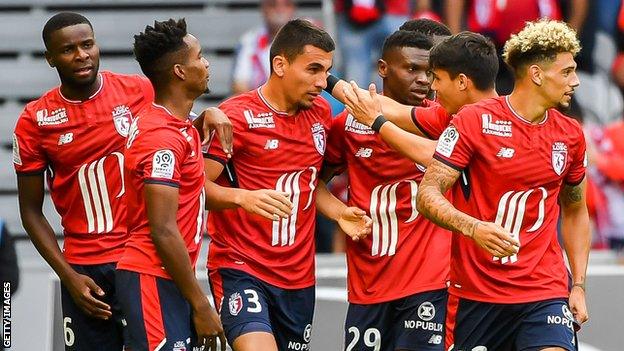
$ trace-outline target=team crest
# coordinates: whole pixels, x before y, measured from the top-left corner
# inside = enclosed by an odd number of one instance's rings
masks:
[[[317,122],[313,124],[311,130],[314,144],[319,154],[324,155],[326,145],[325,134],[325,130],[322,124]]]
[[[236,292],[232,294],[231,294],[229,298],[229,302],[228,302],[230,314],[233,316],[237,316],[242,309],[243,305],[243,301],[241,296],[240,293]]]
[[[563,142],[554,142],[552,146],[552,152],[551,156],[552,164],[553,169],[558,176],[560,176],[566,168],[568,151],[567,145]]]
[[[113,109],[112,113],[114,125],[117,132],[123,137],[127,137],[129,133],[130,125],[132,121],[132,114],[130,110],[127,106],[123,105],[119,105]]]

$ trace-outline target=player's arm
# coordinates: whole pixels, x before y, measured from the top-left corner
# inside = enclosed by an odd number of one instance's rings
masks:
[[[346,102],[345,106],[354,117],[361,121],[366,121],[367,125],[378,131],[383,140],[391,147],[399,152],[406,157],[426,167],[430,162],[435,150],[436,142],[407,132],[389,121],[385,120],[386,113],[382,114],[382,110],[385,111],[382,107],[379,99],[381,96],[377,94],[373,84],[369,87],[369,91],[359,89],[354,82],[350,85],[345,85],[343,90],[344,96]]]
[[[358,240],[371,233],[372,221],[366,214],[366,212],[356,207],[349,207],[333,195],[327,188],[325,183],[321,179],[318,183],[316,190],[316,204],[318,211],[326,217],[338,223],[341,229],[354,240]]]
[[[53,230],[42,211],[44,196],[44,175],[43,173],[32,175],[17,175],[19,206],[22,224],[37,250],[56,273],[67,289],[75,302],[83,312],[92,317],[103,319],[108,319],[112,315],[110,306],[98,299],[104,296],[104,292],[90,277],[77,273],[65,259],[59,247]]]
[[[293,205],[288,198],[289,194],[269,189],[252,190],[230,187],[224,187],[214,182],[220,176],[224,169],[223,163],[210,158],[204,158],[205,171],[206,207],[207,210],[217,210],[238,208],[242,208],[250,213],[256,214],[271,220],[275,220],[277,216],[283,218],[288,218],[291,214]]]
[[[233,147],[233,129],[232,124],[228,117],[218,107],[211,107],[204,110],[193,122],[194,127],[197,129],[202,139],[202,144],[204,145],[208,143],[214,132],[216,132],[223,150],[227,157],[231,158]]]
[[[585,303],[585,293],[586,273],[591,239],[589,223],[589,217],[586,202],[586,180],[584,179],[579,185],[570,185],[564,184],[560,192],[559,199],[561,207],[561,230],[564,246],[568,259],[572,275],[573,283],[570,295],[570,307],[577,321],[583,323],[588,320],[588,315]]]
[[[507,231],[495,223],[481,221],[456,209],[447,199],[444,195],[457,180],[461,172],[435,159],[429,165],[420,186],[417,197],[417,203],[418,211],[434,223],[442,227],[462,234],[474,240],[476,244],[497,257],[505,257],[515,254],[519,245],[518,241],[513,239]]]
[[[170,275],[183,296],[189,303],[192,309],[193,320],[200,343],[211,342],[216,342],[214,337],[220,335],[222,348],[225,351],[225,339],[222,326],[219,317],[208,301],[197,280],[194,273],[188,251],[180,233],[177,223],[177,216],[179,192],[177,187],[160,184],[145,183],[144,192],[145,201],[150,232],[154,245],[166,271]]]
[[[385,117],[401,129],[421,136],[426,137],[426,134],[416,126],[412,119],[412,112],[413,106],[404,105],[386,96],[380,95],[379,100]],[[328,91],[339,101],[346,105],[348,102],[345,90],[352,89],[350,83],[348,82],[330,75],[328,79]],[[359,122],[369,126],[371,126],[376,116],[374,116],[371,120],[369,116],[362,115],[358,116],[354,116]],[[358,89],[362,94],[367,92],[363,89]]]

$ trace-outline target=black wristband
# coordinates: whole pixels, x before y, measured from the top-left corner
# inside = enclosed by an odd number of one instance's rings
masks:
[[[332,94],[333,89],[335,86],[340,80],[340,79],[336,77],[331,74],[329,74],[326,81],[327,81],[327,85],[325,89],[324,90],[329,93]]]
[[[375,119],[371,127],[375,132],[379,132],[383,124],[387,122],[388,120],[381,114],[375,118]]]

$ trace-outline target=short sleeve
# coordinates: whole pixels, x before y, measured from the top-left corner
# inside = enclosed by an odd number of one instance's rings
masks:
[[[412,120],[415,125],[424,135],[430,139],[438,139],[440,136],[450,123],[451,117],[442,106],[438,104],[435,104],[428,107],[414,107],[411,114]]]
[[[348,113],[345,111],[332,120],[329,132],[326,151],[324,157],[324,161],[331,166],[341,166],[346,162],[345,155],[345,133],[344,133],[346,117]]]
[[[441,135],[438,141],[435,153],[433,157],[451,167],[461,171],[468,165],[475,151],[474,143],[473,137],[481,134],[479,131],[475,132],[474,124],[479,122],[475,114],[472,110],[465,109],[460,111]],[[477,129],[480,126],[476,125]]]
[[[187,157],[189,150],[189,145],[178,131],[173,128],[167,127],[149,131],[143,135],[142,145],[135,141],[135,145],[141,153],[139,157],[138,166],[139,174],[145,183],[169,185],[175,187],[179,187],[181,176],[181,168]]]
[[[579,128],[580,137],[576,147],[575,152],[572,156],[571,163],[570,167],[565,177],[565,183],[569,185],[577,185],[582,182],[584,178],[587,164],[586,141],[582,131],[579,125],[578,130]]]
[[[16,173],[20,175],[39,174],[44,172],[48,165],[48,158],[42,146],[42,142],[39,136],[39,132],[34,121],[26,110],[25,110],[19,118],[13,136],[13,162]]]

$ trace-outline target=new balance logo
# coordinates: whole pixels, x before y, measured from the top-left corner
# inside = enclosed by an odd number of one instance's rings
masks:
[[[73,140],[73,133],[71,132],[69,133],[68,133],[60,135],[58,142],[58,145],[63,145],[71,143]]]
[[[499,151],[496,156],[503,158],[511,158],[514,156],[515,150],[512,148],[510,148],[502,147]]]
[[[278,148],[279,144],[279,140],[277,139],[268,139],[266,143],[264,149],[267,150],[273,150]]]
[[[260,113],[255,116],[251,110],[245,110],[243,113],[249,128],[251,129],[260,128],[275,128],[274,118],[272,112],[268,112]]]
[[[366,148],[360,147],[357,152],[356,151],[355,157],[368,158],[372,155],[373,151],[371,148]]]
[[[350,114],[349,114],[346,119],[345,124],[345,131],[354,133],[364,135],[374,134],[375,132],[369,127],[359,122]]]
[[[520,242],[520,232],[522,227],[528,201],[535,189],[531,189],[527,191],[508,191],[500,199],[496,216],[495,223],[501,226],[510,233],[513,238]],[[536,221],[526,232],[529,233],[536,231],[541,227],[544,221],[545,209],[545,202],[547,195],[547,191],[542,187],[537,188],[541,194],[541,198],[538,205],[538,217]],[[501,264],[513,263],[518,260],[517,254],[500,259]],[[499,257],[494,257],[495,262],[499,260]]]
[[[504,137],[512,137],[512,130],[511,121],[492,121],[492,114],[482,114],[481,119],[482,117],[482,133]]]

